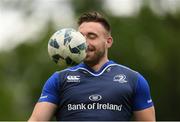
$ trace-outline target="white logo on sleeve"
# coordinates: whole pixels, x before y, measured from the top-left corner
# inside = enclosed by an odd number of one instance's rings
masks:
[[[44,99],[48,97],[48,95],[45,95],[41,94],[40,99]]]
[[[115,76],[114,75],[113,81],[119,82],[120,83],[124,83],[129,82],[125,80],[126,78],[127,77],[123,74],[119,74]]]
[[[76,75],[68,75],[67,78],[67,82],[80,82],[80,76]]]
[[[151,103],[152,101],[152,99],[150,99],[146,101],[148,102],[146,103]]]

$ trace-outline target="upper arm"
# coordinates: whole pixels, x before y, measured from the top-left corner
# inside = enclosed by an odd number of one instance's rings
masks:
[[[155,115],[155,111],[153,105],[152,107],[142,110],[138,111],[134,111],[134,119],[137,121],[155,121],[156,120]]]
[[[134,112],[134,116],[136,120],[155,120],[155,112],[153,103],[151,98],[149,85],[148,84],[147,82],[142,75],[138,74],[138,79],[135,93],[134,98],[133,106]]]
[[[43,88],[41,95],[39,99],[39,102],[48,102],[56,104],[58,104],[60,100],[59,97],[59,72],[58,74],[57,72],[53,74],[46,82]]]
[[[54,103],[44,102],[40,102],[36,104],[34,108],[33,112],[29,120],[30,121],[46,121],[51,120],[51,119],[53,116],[57,108],[57,105],[53,104]]]
[[[50,120],[54,114],[55,110],[56,112],[57,106],[60,100],[59,97],[59,75],[58,73],[54,73],[46,82],[44,86],[40,97],[38,102],[35,106],[32,114],[30,118],[30,120],[35,120],[33,121],[37,120],[41,121],[46,120]]]

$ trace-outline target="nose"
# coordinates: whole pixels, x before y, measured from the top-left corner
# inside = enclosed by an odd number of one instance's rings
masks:
[[[86,43],[88,47],[90,43],[90,42],[86,37]]]
[[[90,44],[90,40],[88,39],[86,35],[83,36],[85,37],[87,46]]]

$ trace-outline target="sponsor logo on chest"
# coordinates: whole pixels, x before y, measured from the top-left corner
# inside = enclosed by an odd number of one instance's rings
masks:
[[[98,101],[102,99],[102,96],[98,94],[92,94],[94,95],[90,95],[89,98],[91,101]]]
[[[123,105],[121,104],[113,104],[108,102],[106,103],[102,103],[99,101],[103,99],[102,95],[98,94],[93,94],[89,96],[89,100],[94,102],[86,103],[70,104],[67,105],[67,109],[68,111],[83,110],[106,110],[104,111],[108,110],[115,111],[119,111],[119,113],[122,109]]]

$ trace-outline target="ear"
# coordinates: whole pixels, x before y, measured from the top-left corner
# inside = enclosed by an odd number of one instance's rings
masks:
[[[113,42],[113,39],[110,35],[107,39],[106,43],[108,48],[110,48],[112,46]]]

